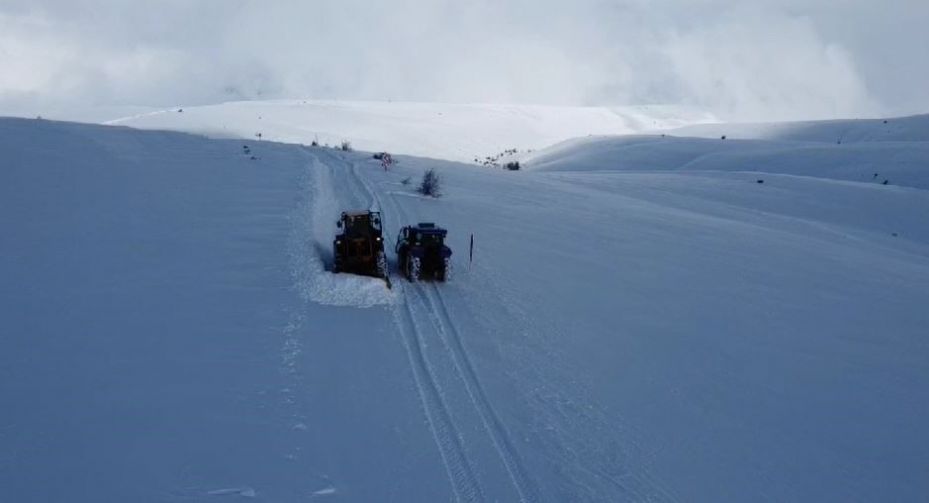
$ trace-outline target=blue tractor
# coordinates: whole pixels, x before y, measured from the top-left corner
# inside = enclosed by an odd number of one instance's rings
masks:
[[[415,226],[407,226],[402,228],[397,238],[396,245],[396,252],[398,256],[399,268],[409,281],[417,281],[421,279],[430,278],[440,281],[446,281],[450,275],[450,259],[452,252],[450,248],[443,243],[448,232],[432,223],[420,223]]]

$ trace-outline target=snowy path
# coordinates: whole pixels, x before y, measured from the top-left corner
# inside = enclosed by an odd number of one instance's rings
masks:
[[[446,359],[450,358],[454,367],[456,380],[463,386],[468,399],[478,416],[484,431],[492,443],[496,454],[506,471],[520,501],[537,501],[535,489],[527,478],[524,469],[504,427],[497,416],[482,387],[468,356],[455,323],[449,313],[441,289],[435,285],[425,284],[409,284],[401,282],[406,298],[407,312],[412,316],[415,308],[420,313],[419,317],[428,319],[430,323],[428,332],[441,340]],[[394,229],[399,228],[403,222],[412,223],[394,196],[390,195],[391,202],[396,214]],[[501,500],[512,499],[512,494],[498,493],[491,499]],[[481,442],[486,442],[487,438],[482,438]],[[484,465],[486,469],[493,465]]]
[[[504,428],[485,395],[438,289],[430,285],[411,284],[397,280],[396,285],[403,300],[394,304],[394,321],[407,353],[424,411],[442,457],[456,498],[462,501],[533,501],[537,500]],[[402,207],[392,195],[379,194],[360,174],[357,163],[350,163],[321,150],[317,156],[323,159],[314,165],[317,170],[325,170],[338,184],[332,187],[333,192],[347,191],[342,208],[379,208],[385,212],[388,246],[392,247],[390,232],[399,229],[408,219]],[[510,480],[506,483],[496,471],[503,471]]]

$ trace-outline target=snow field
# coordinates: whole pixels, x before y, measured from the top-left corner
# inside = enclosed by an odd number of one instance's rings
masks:
[[[0,119],[0,147],[5,153],[0,196],[1,255],[0,400],[17,405],[1,413],[0,500],[73,499],[76,493],[108,501],[209,501],[221,497],[293,502],[332,496],[346,500],[593,501],[918,500],[926,493],[929,405],[929,313],[929,232],[923,118],[747,127],[724,140],[649,136],[580,138],[525,157],[529,170],[516,173],[400,154],[387,172],[367,153],[245,140],[257,159],[242,154],[242,141],[218,141],[185,135],[38,121]],[[443,107],[283,102],[238,104],[141,117],[146,126],[198,129],[241,121],[239,134],[255,128],[245,117],[274,118],[277,134],[316,135],[308,116],[346,131],[368,130],[374,145],[427,145],[435,157],[454,158],[469,150],[513,145],[487,117],[521,117],[505,127],[536,121],[549,112],[505,107]],[[455,275],[448,284],[409,283],[394,272],[394,291],[378,280],[326,271],[340,210],[380,208],[392,267],[394,237],[402,225],[431,220],[448,229]],[[432,167],[443,177],[444,195],[436,200],[413,193],[420,175]],[[473,144],[447,132],[437,112],[453,114],[456,131],[479,130]],[[524,140],[564,139],[550,122]],[[470,235],[476,236],[473,265],[467,255]],[[825,140],[841,129],[842,145]],[[648,113],[629,128],[646,127]],[[888,185],[871,176],[878,166]]]

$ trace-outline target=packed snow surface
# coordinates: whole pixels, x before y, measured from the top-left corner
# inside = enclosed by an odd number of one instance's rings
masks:
[[[929,218],[925,117],[913,119],[890,137],[834,144],[827,136],[729,139],[648,136],[580,139],[523,158],[531,169],[514,172],[402,155],[387,171],[369,153],[251,140],[218,140],[180,133],[0,118],[0,439],[0,501],[821,501],[921,501],[929,491]],[[400,226],[430,220],[448,229],[454,273],[449,283],[409,283],[393,270],[393,291],[376,279],[328,272],[338,211],[370,208],[383,211],[390,256]],[[418,197],[413,188],[427,167],[440,173],[444,196]]]

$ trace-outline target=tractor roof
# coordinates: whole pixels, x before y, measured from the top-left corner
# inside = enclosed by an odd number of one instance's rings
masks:
[[[344,211],[343,214],[350,217],[368,216],[370,214],[375,214],[379,212],[373,212],[366,210],[351,210],[349,211]]]
[[[448,232],[446,230],[436,226],[434,223],[421,222],[414,227],[413,228],[418,231],[424,233],[441,234],[445,234]]]

